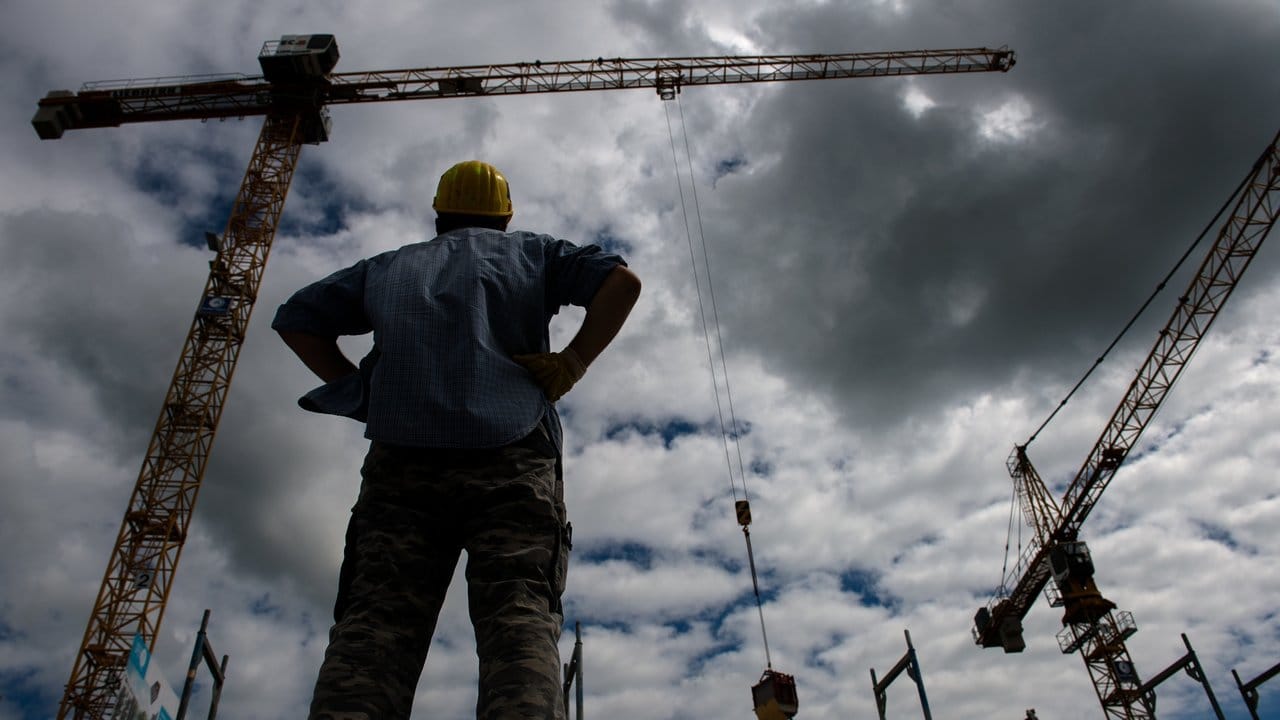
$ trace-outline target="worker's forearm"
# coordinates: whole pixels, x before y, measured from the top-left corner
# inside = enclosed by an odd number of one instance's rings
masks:
[[[280,331],[281,338],[286,344],[302,361],[313,372],[325,382],[331,382],[357,371],[357,367],[343,354],[336,342],[336,338],[328,338],[298,332]]]
[[[615,337],[626,320],[640,293],[641,283],[637,276],[624,266],[618,266],[613,269],[603,282],[588,306],[581,328],[568,346],[585,365],[590,365]]]

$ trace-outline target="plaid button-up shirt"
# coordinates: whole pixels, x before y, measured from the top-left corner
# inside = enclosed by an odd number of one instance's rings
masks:
[[[543,421],[559,449],[561,432],[555,408],[524,368],[512,360],[512,355],[550,351],[548,323],[563,305],[587,306],[611,269],[626,262],[594,245],[581,246],[540,234],[469,228],[454,231],[358,262],[298,291],[278,309],[272,328],[326,337],[374,333],[374,349],[361,363],[361,371],[311,391],[298,402],[306,409],[366,420],[366,438],[397,445],[443,448],[481,448],[502,446],[521,439]]]

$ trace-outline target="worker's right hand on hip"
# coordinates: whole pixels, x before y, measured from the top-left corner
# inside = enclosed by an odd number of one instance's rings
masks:
[[[563,352],[529,354],[512,356],[514,360],[523,366],[532,374],[535,381],[543,390],[548,399],[555,402],[570,390],[576,382],[582,378],[587,368],[572,349],[566,348]]]

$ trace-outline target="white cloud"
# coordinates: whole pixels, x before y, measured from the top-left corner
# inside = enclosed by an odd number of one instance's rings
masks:
[[[1043,121],[1037,118],[1034,109],[1028,100],[1022,97],[1013,97],[994,108],[980,113],[979,132],[986,140],[1015,142],[1024,140],[1043,126]]]
[[[914,117],[918,118],[931,108],[935,107],[937,103],[921,90],[917,87],[912,86],[902,93],[902,102],[904,106]]]

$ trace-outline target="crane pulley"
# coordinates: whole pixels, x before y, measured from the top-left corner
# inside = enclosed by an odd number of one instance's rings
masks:
[[[259,60],[263,76],[231,74],[86,83],[79,91],[54,90],[40,100],[32,124],[41,139],[55,139],[72,130],[167,120],[266,117],[220,241],[209,246],[217,252],[122,521],[57,717],[106,718],[117,702],[115,691],[136,634],[153,649],[236,362],[302,145],[328,141],[330,106],[373,102],[579,91],[650,88],[667,100],[687,86],[867,77],[1008,71],[1016,60],[1009,48],[830,54],[581,60],[344,73],[331,73],[340,55],[332,34],[290,35],[264,45]]]

